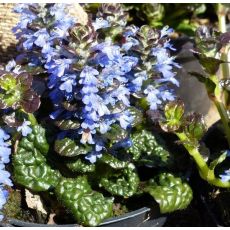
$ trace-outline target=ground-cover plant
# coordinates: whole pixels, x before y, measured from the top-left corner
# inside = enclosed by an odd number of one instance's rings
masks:
[[[159,205],[161,213],[165,213],[186,208],[192,198],[192,191],[188,184],[170,171],[170,163],[173,157],[150,128],[146,114],[149,109],[156,113],[163,108],[166,102],[174,100],[175,96],[170,88],[170,84],[180,85],[175,77],[174,68],[181,68],[168,53],[173,49],[168,36],[173,31],[166,26],[160,31],[145,25],[139,28],[134,25],[127,25],[127,14],[120,4],[102,4],[95,15],[84,25],[78,23],[76,18],[68,16],[68,4],[19,4],[14,10],[22,15],[20,21],[14,30],[19,41],[19,55],[0,71],[0,89],[1,127],[8,132],[9,136],[2,130],[2,144],[8,154],[9,145],[5,142],[10,138],[12,146],[12,177],[15,184],[42,195],[55,197],[56,201],[70,211],[77,223],[88,226],[96,226],[109,217],[113,216],[113,206],[119,200],[125,203],[131,197],[140,197],[145,194],[150,194]],[[148,180],[142,181],[137,169],[141,166],[152,167],[153,171]],[[43,87],[36,87],[39,81]]]

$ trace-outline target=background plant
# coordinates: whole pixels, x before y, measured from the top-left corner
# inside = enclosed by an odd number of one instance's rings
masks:
[[[221,120],[226,139],[229,145],[230,141],[229,112],[229,75],[218,75],[218,71],[221,65],[225,64],[226,62],[224,53],[228,50],[229,42],[229,32],[222,33],[205,27],[200,27],[196,33],[196,48],[194,52],[207,75],[203,75],[194,71],[190,73],[204,84],[207,90],[209,97],[215,105],[220,115]],[[180,101],[172,102],[166,105],[163,119],[160,126],[166,131],[174,132],[177,135],[181,142],[195,161],[201,177],[209,183],[218,187],[229,188],[230,185],[229,180],[229,171],[228,169],[222,174],[217,175],[216,170],[224,161],[228,162],[229,153],[229,149],[224,150],[223,152],[219,153],[217,158],[212,160],[204,158],[206,149],[202,148],[200,141],[206,131],[205,125],[201,116],[195,113],[186,115],[184,113],[184,104]],[[226,74],[226,70],[221,73]]]

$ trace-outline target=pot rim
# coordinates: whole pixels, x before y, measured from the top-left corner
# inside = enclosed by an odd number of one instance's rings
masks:
[[[8,218],[4,224],[6,226],[10,226],[14,225],[28,227],[78,227],[82,225],[74,224],[65,224],[61,225],[55,224],[40,224],[31,222],[23,221],[16,219],[12,218]],[[125,220],[132,218],[145,213],[150,212],[151,209],[147,207],[143,207],[134,211],[132,211],[116,217],[112,217],[107,219],[98,226],[102,226]],[[158,216],[156,219],[159,218]]]

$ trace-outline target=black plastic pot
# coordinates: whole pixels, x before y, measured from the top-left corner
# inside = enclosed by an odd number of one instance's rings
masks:
[[[142,208],[117,217],[110,218],[106,220],[101,224],[98,226],[103,227],[156,227],[163,226],[166,221],[167,217],[165,216],[158,217],[153,219],[150,212],[151,210],[152,209],[145,207]],[[79,225],[75,224],[62,225],[50,224],[52,225],[34,223],[22,221],[14,219],[8,219],[7,222],[1,223],[0,226],[5,227],[79,227]]]

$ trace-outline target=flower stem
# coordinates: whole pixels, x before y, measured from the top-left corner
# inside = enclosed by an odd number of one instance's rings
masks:
[[[230,147],[230,126],[229,128],[230,121],[226,110],[225,107],[222,102],[220,102],[216,100],[214,100],[215,105],[218,111],[221,118],[221,122],[222,121],[225,132],[229,147]]]
[[[219,31],[223,33],[227,32],[226,21],[226,10],[222,3],[218,3],[216,13],[218,17],[218,23]],[[228,54],[230,47],[227,45],[224,50],[222,54],[220,59],[227,63],[221,63],[221,79],[225,79],[229,77],[230,74],[229,71]],[[225,92],[224,95],[226,103],[228,99],[228,93]]]
[[[222,103],[223,93],[224,93],[222,89],[219,85],[219,81],[217,76],[216,75],[212,75],[211,77],[210,75],[210,79],[215,83],[216,87],[214,93],[214,95],[211,95],[210,98],[212,100],[216,107],[220,116],[224,128],[225,134],[228,142],[229,148],[230,146],[230,119],[228,115],[227,110],[223,102]]]
[[[38,124],[36,119],[34,115],[32,113],[28,113],[28,115],[29,121],[30,121],[32,126],[34,126]]]
[[[176,134],[181,141],[188,152],[192,157],[196,163],[197,167],[198,167],[201,178],[202,178],[208,182],[208,183],[218,187],[226,188],[230,188],[230,181],[228,182],[224,182],[220,179],[215,176],[214,170],[209,168],[209,167],[200,153],[197,146],[185,144],[188,140],[188,138],[185,133],[176,133]]]

